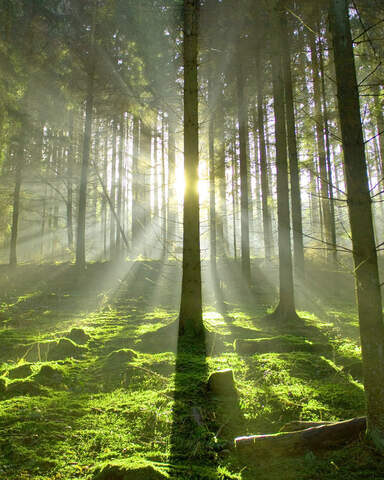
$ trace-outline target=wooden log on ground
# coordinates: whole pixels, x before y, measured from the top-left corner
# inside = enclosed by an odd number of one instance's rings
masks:
[[[268,435],[258,435],[239,437],[235,438],[235,448],[240,453],[266,454],[277,455],[286,455],[296,453],[300,453],[310,450],[314,451],[324,449],[338,447],[358,439],[364,432],[366,428],[366,417],[359,417],[352,419],[334,423],[311,427],[300,431],[286,432]]]
[[[310,428],[325,425],[333,424],[336,422],[326,421],[321,421],[317,422],[313,421],[291,421],[284,425],[280,428],[279,432],[288,432],[301,431]]]

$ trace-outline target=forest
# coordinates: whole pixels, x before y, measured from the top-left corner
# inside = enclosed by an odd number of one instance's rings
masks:
[[[0,480],[323,480],[384,480],[384,330],[382,298],[384,257],[384,2],[377,0],[0,0]]]

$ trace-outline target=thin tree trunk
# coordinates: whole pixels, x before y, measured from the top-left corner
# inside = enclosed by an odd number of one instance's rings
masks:
[[[124,116],[122,115],[120,119],[119,126],[119,138],[118,161],[118,178],[117,201],[117,216],[119,220],[120,225],[123,225],[122,212],[123,208],[122,204],[123,200],[123,167],[124,145]],[[117,228],[116,235],[116,248],[117,256],[121,257],[122,253],[121,236],[120,230]]]
[[[22,179],[22,165],[24,162],[24,133],[25,132],[21,131],[20,136],[20,143],[17,150],[17,154],[15,172],[15,182],[13,194],[13,203],[12,220],[11,229],[10,252],[10,257],[9,261],[10,265],[15,266],[17,265],[17,249],[18,229],[19,225],[20,205],[20,195]]]
[[[161,193],[162,207],[161,211],[162,223],[163,245],[163,256],[165,256],[167,252],[168,245],[167,218],[167,210],[166,187],[166,177],[165,154],[165,119],[164,114],[162,114],[161,123],[161,184]]]
[[[111,210],[115,212],[116,206],[116,180],[117,148],[117,123],[116,119],[113,119],[112,130],[112,159],[111,184],[110,195],[109,195],[111,202]],[[110,215],[110,259],[114,258],[116,251],[116,219],[114,215]]]
[[[326,96],[325,75],[324,69],[323,46],[321,42],[319,49],[320,70],[322,91],[323,108],[324,118],[324,129],[326,152],[326,158],[329,188],[330,223],[331,245],[327,246],[332,250],[332,260],[335,265],[337,261],[336,236],[335,209],[333,184],[333,180],[331,160],[330,142],[328,112],[327,100]]]
[[[217,188],[216,213],[217,253],[219,257],[226,255],[227,221],[226,194],[225,156],[225,134],[224,130],[225,126],[225,117],[223,105],[224,99],[222,91],[223,87],[222,83],[219,79],[219,92],[217,98],[217,105],[215,119],[216,145],[215,156]]]
[[[85,269],[86,265],[85,240],[86,216],[87,190],[90,153],[93,115],[94,91],[94,70],[88,73],[85,121],[83,144],[83,150],[80,181],[79,192],[79,201],[77,225],[76,259],[76,264],[80,269]]]
[[[273,253],[273,242],[272,225],[270,209],[270,193],[268,176],[267,157],[265,138],[264,120],[263,97],[263,92],[262,75],[260,74],[260,70],[258,67],[259,75],[258,73],[257,92],[257,113],[258,119],[260,163],[261,182],[262,204],[263,226],[264,246],[265,256],[267,260],[271,260]]]
[[[281,34],[282,38],[282,48],[284,85],[286,112],[286,122],[288,146],[291,194],[292,216],[293,242],[293,254],[295,273],[300,280],[304,280],[304,255],[303,238],[302,215],[301,197],[300,188],[300,175],[299,170],[297,148],[295,119],[293,97],[290,50],[290,41],[285,14],[280,15]]]
[[[73,177],[74,155],[74,113],[72,109],[69,114],[69,123],[68,138],[69,146],[68,144],[67,163],[67,201],[66,205],[67,227],[67,233],[68,249],[72,251],[74,239],[73,238]]]
[[[239,65],[237,75],[237,91],[238,113],[239,129],[240,151],[240,180],[241,202],[241,256],[242,272],[245,282],[249,284],[251,280],[250,257],[249,213],[249,201],[248,197],[249,193],[248,182],[248,162],[247,153],[248,131],[248,124],[247,103],[244,90],[245,86],[241,63]]]
[[[175,239],[177,216],[177,203],[175,183],[176,181],[176,164],[175,160],[176,144],[175,134],[176,122],[174,111],[169,110],[168,115],[168,191],[167,214],[167,227],[166,232],[163,232],[163,240],[167,242],[167,246],[168,250],[172,250]]]
[[[210,265],[213,284],[216,285],[217,274],[216,261],[217,252],[216,245],[216,209],[215,186],[215,150],[214,146],[215,142],[215,107],[213,99],[213,85],[212,72],[210,72],[208,83],[208,114],[209,118],[208,125],[209,162],[209,216],[210,250]]]
[[[140,190],[141,186],[139,182],[139,120],[136,115],[133,118],[133,142],[132,165],[132,235],[132,245],[137,251],[141,228],[140,227],[140,215],[139,200]]]
[[[324,237],[327,247],[332,243],[330,207],[329,203],[328,182],[324,136],[324,122],[321,104],[321,88],[318,57],[315,37],[310,35],[311,43],[311,56],[314,91],[314,104],[315,110],[314,114],[318,149],[319,173],[320,177],[320,202],[322,215],[321,218],[321,224],[323,227]]]

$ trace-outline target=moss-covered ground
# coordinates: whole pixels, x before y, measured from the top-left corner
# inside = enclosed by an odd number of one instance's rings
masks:
[[[171,478],[188,479],[384,479],[384,459],[361,440],[334,451],[310,452],[296,456],[239,458],[231,447],[237,435],[278,432],[290,420],[339,420],[365,415],[357,318],[352,295],[341,300],[340,293],[331,288],[328,295],[322,293],[329,281],[319,278],[307,282],[300,301],[306,310],[299,311],[300,320],[285,325],[268,318],[274,299],[272,288],[263,280],[255,280],[256,287],[248,291],[240,286],[232,265],[227,280],[221,283],[222,295],[218,303],[206,286],[204,318],[207,334],[198,346],[187,339],[178,343],[175,325],[179,297],[180,273],[176,265],[144,262],[90,265],[85,273],[79,273],[73,265],[20,266],[14,270],[1,266],[0,364],[0,480],[58,480],[81,479],[115,480]],[[230,368],[233,372],[238,395],[207,391],[207,379],[211,372]],[[258,353],[238,347],[246,339]]]

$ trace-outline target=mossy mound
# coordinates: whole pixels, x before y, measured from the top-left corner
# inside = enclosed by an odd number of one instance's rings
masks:
[[[300,352],[317,353],[328,353],[331,349],[330,345],[313,343],[302,337],[297,337],[290,335],[283,336],[277,336],[268,338],[254,339],[235,339],[234,348],[236,352],[242,354],[249,354],[280,353]]]
[[[41,395],[42,391],[40,385],[36,384],[33,380],[17,380],[7,385],[7,395],[11,397],[18,396],[37,396]]]
[[[6,390],[6,382],[5,378],[1,377],[0,378],[0,395],[4,394]]]
[[[137,358],[137,354],[134,350],[130,349],[122,349],[111,352],[108,356],[105,361],[104,367],[113,369],[118,368],[123,365],[136,359]]]
[[[58,366],[47,365],[43,365],[38,373],[34,376],[34,380],[43,385],[50,386],[58,386],[64,383],[65,377],[63,370]]]
[[[86,347],[77,345],[71,340],[66,338],[62,338],[57,342],[51,342],[51,346],[48,352],[47,360],[51,361],[60,360],[68,358],[80,358],[86,353],[87,349]]]
[[[351,375],[354,379],[361,380],[363,379],[363,368],[362,361],[358,360],[354,362],[344,366],[343,370],[347,373]]]
[[[139,462],[126,462],[123,461],[119,462],[113,462],[105,464],[96,470],[95,473],[94,480],[162,480],[170,478],[165,469],[145,461]]]
[[[26,363],[24,364],[19,366],[12,369],[8,371],[8,377],[11,379],[22,379],[28,377],[32,375],[32,371],[31,364],[30,363]]]
[[[79,345],[84,345],[89,341],[90,337],[83,329],[74,327],[76,328],[72,328],[70,332],[66,335],[66,337],[74,342]]]

